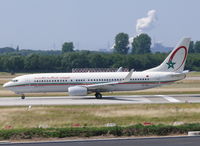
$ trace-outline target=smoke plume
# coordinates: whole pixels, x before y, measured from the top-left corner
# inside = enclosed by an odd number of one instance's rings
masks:
[[[137,20],[136,28],[136,32],[139,34],[152,29],[154,25],[154,22],[157,20],[156,15],[156,10],[150,10],[149,12],[148,10],[147,17],[144,17]]]

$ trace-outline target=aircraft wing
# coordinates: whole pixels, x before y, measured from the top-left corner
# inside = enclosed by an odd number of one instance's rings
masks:
[[[89,89],[87,90],[96,90],[104,88],[106,88],[106,86],[110,86],[115,85],[121,83],[127,82],[130,81],[131,75],[132,77],[133,70],[133,68],[128,74],[122,81],[112,82],[101,83],[97,84],[88,85],[84,86]]]

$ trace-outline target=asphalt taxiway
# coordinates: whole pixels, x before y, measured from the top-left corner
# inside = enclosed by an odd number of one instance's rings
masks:
[[[140,104],[149,103],[147,104],[156,103],[200,103],[200,94],[179,94],[175,95],[124,95],[108,96],[104,96],[103,99],[97,99],[93,96],[74,97],[70,96],[66,96],[46,97],[26,97],[26,99],[22,99],[19,97],[1,97],[0,100],[0,106],[20,106],[41,105],[80,105],[109,104]]]
[[[21,146],[64,146],[103,146],[113,146],[111,145],[118,146],[199,146],[200,142],[200,137],[191,137],[185,136],[183,137],[169,137],[151,138],[126,138],[106,139],[88,140],[75,140],[63,141],[45,142],[38,142],[20,143],[2,143],[2,145]]]

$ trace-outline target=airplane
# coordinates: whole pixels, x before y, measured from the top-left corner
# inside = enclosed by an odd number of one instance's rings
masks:
[[[91,93],[95,93],[95,98],[99,99],[103,98],[101,92],[120,91],[131,91],[147,89],[156,87],[172,83],[181,80],[185,78],[188,71],[184,71],[184,68],[188,53],[190,38],[184,38],[180,40],[180,41],[163,62],[159,66],[146,70],[139,72],[134,71],[131,68],[130,72],[121,72],[121,68],[118,72],[96,72],[74,73],[48,73],[32,74],[20,76],[15,78],[8,82],[3,85],[3,87],[8,89],[16,93],[16,94],[20,94],[22,99],[25,99],[25,94],[28,93],[64,92],[68,92],[70,96],[85,96]]]

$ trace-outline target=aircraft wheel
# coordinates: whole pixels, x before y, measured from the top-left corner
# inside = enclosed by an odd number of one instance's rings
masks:
[[[25,95],[23,95],[22,94],[21,99],[25,99]]]
[[[95,94],[96,99],[102,99],[102,94],[98,92]]]

